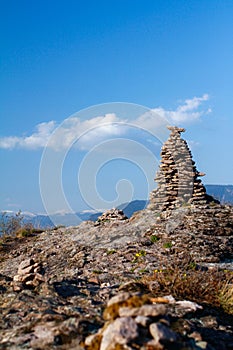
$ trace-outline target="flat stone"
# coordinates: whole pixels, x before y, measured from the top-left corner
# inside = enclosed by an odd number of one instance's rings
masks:
[[[140,306],[142,307],[129,308],[131,307],[120,307],[119,310],[119,315],[120,317],[137,316],[143,316],[147,317],[148,316],[155,317],[160,315],[164,315],[166,312],[166,306],[163,304],[146,305],[148,304],[144,305]]]
[[[22,269],[20,266],[18,270],[18,275],[23,275],[28,274],[34,271],[34,266],[32,265],[27,267],[26,267]]]
[[[127,300],[131,297],[131,294],[127,292],[123,292],[121,293],[120,293],[113,297],[108,301],[107,306],[112,306],[110,305],[117,304],[123,302]]]
[[[28,267],[29,266],[33,265],[34,264],[34,260],[30,258],[29,258],[25,260],[24,260],[20,263],[18,268],[22,270]]]

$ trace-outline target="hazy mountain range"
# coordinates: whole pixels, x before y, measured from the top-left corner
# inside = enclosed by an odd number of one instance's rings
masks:
[[[85,210],[85,211],[74,213],[59,213],[49,216],[47,215],[35,214],[28,212],[23,212],[22,214],[24,223],[31,223],[34,227],[39,228],[49,228],[60,225],[69,226],[73,226],[77,225],[83,221],[91,220],[92,221],[96,221],[98,217],[102,214],[102,212],[92,211]],[[205,185],[208,194],[212,195],[217,199],[223,204],[233,204],[233,185]],[[134,212],[144,209],[149,201],[143,200],[134,200],[133,202],[121,204],[118,208],[123,210],[127,217],[131,217]],[[10,217],[16,214],[12,211],[7,211],[5,216]],[[3,217],[3,212],[0,212],[0,221]]]

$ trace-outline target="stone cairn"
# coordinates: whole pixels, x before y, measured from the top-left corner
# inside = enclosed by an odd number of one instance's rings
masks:
[[[181,138],[181,134],[186,129],[173,126],[168,126],[168,128],[171,132],[170,136],[163,146],[161,152],[161,163],[155,179],[158,185],[158,187],[150,193],[150,203],[148,207],[149,210],[154,210],[163,211],[176,208],[186,204],[192,204],[196,206],[205,205],[209,202],[215,201],[214,198],[206,194],[206,190],[199,177],[206,175],[196,170],[195,162],[192,159],[192,155],[186,141]]]
[[[33,289],[39,286],[39,284],[40,284],[45,281],[43,276],[42,273],[42,269],[43,271],[41,264],[36,262],[33,259],[29,258],[20,263],[19,265],[17,274],[14,277],[12,283],[14,291],[19,291],[25,289]]]
[[[108,210],[105,212],[100,216],[99,215],[97,222],[96,220],[96,225],[98,225],[102,223],[111,222],[126,220],[128,219],[127,217],[122,210],[114,208],[109,210]]]
[[[134,294],[126,292],[122,292],[112,297],[108,302],[103,314],[105,322],[104,326],[98,330],[98,332],[89,336],[85,339],[85,350],[109,350],[126,349],[130,350],[137,349],[152,349],[156,350],[175,349],[186,350],[197,349],[207,349],[207,343],[200,340],[201,336],[197,334],[193,334],[193,338],[182,339],[180,333],[185,334],[183,327],[180,332],[176,325],[176,331],[172,329],[171,324],[172,316],[178,315],[179,319],[187,314],[196,312],[203,307],[191,301],[177,301],[171,296],[154,298],[147,295]],[[180,324],[186,324],[184,320]]]

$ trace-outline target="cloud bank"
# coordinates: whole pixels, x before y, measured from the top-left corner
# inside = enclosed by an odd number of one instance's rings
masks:
[[[38,124],[34,133],[28,136],[18,136],[0,137],[0,148],[5,149],[11,149],[18,148],[30,150],[36,150],[41,149],[47,146],[57,150],[62,149],[66,149],[71,146],[74,142],[80,138],[78,145],[79,149],[84,150],[88,150],[97,143],[110,137],[123,136],[127,131],[127,127],[128,123],[137,127],[153,132],[158,125],[158,119],[154,117],[157,115],[160,119],[164,119],[170,123],[177,125],[182,124],[182,126],[199,120],[202,116],[211,112],[211,109],[203,109],[203,104],[209,100],[209,94],[204,94],[203,96],[185,100],[174,110],[167,110],[162,107],[155,108],[150,111],[154,113],[146,113],[133,120],[121,119],[115,114],[111,113],[85,120],[81,120],[77,117],[71,117],[67,119],[57,128],[55,121],[51,121]]]

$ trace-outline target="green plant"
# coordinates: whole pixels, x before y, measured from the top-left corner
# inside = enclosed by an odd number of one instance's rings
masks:
[[[134,260],[133,258],[132,263],[135,263],[140,262],[140,261],[142,257],[146,256],[146,251],[142,250],[138,251],[140,252],[135,253]]]
[[[163,244],[163,247],[166,248],[171,248],[172,247],[172,243],[171,242],[167,242]]]
[[[192,261],[188,264],[188,268],[191,269],[196,269],[197,268],[197,264],[193,261]]]
[[[151,235],[150,237],[150,241],[153,243],[154,243],[158,242],[160,238],[159,237],[155,235]]]
[[[146,255],[146,252],[144,250],[140,250],[139,252],[135,254],[135,257],[142,257]]]

